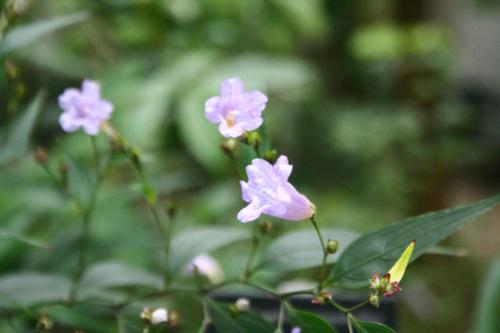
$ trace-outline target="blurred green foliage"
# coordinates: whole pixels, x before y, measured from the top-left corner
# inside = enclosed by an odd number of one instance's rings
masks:
[[[453,32],[443,23],[431,22],[421,13],[424,1],[411,1],[410,16],[403,2],[389,0],[347,1],[333,0],[72,0],[66,1],[29,1],[11,18],[7,33],[0,45],[1,68],[0,73],[0,221],[0,272],[32,271],[70,275],[77,260],[75,244],[80,227],[77,206],[64,199],[53,187],[40,166],[30,156],[30,147],[46,146],[49,167],[77,182],[78,197],[85,201],[85,185],[91,179],[85,170],[75,170],[74,165],[91,166],[91,145],[84,133],[66,134],[59,130],[57,96],[68,86],[78,86],[84,77],[100,80],[104,96],[115,104],[112,122],[144,154],[147,170],[162,202],[173,199],[179,207],[176,229],[195,225],[233,227],[241,203],[236,173],[220,151],[220,134],[203,116],[203,102],[217,93],[221,79],[239,75],[249,88],[263,90],[271,98],[264,115],[268,131],[279,151],[288,155],[294,167],[293,182],[316,203],[321,225],[363,232],[404,216],[440,208],[494,191],[499,182],[498,138],[483,129],[488,115],[462,99],[456,76]],[[153,239],[149,214],[141,199],[140,183],[121,158],[113,157],[114,172],[107,174],[99,193],[91,227],[91,262],[119,261],[148,271],[157,268],[161,259],[160,241]],[[438,296],[444,305],[470,301],[467,296],[475,297],[480,274],[459,276],[470,269],[484,271],[484,262],[492,253],[478,254],[469,264],[445,272],[437,270],[432,261],[424,261],[419,269],[425,276],[441,275],[425,281],[437,294],[441,284],[450,281],[465,292],[457,294],[450,290]],[[55,306],[49,315],[63,323],[81,323],[90,331],[100,332],[111,325],[101,310],[83,308],[77,314]],[[417,312],[403,311],[401,332],[437,331],[443,314],[421,318]],[[232,251],[216,251],[228,275],[241,271],[240,253],[248,251],[248,242],[235,243]],[[446,328],[458,333],[467,331],[472,313],[452,304],[444,314],[449,317]],[[478,236],[490,238],[456,242],[466,247],[496,242],[494,233]],[[0,323],[0,331],[35,321],[27,315],[28,320],[15,319],[10,323]],[[274,232],[302,226],[277,221]],[[40,279],[46,289],[55,284],[64,290],[65,282]],[[202,318],[199,307],[181,299],[187,309],[194,309],[195,317]],[[97,138],[101,152],[108,146],[105,137]],[[2,241],[3,234],[16,235],[17,240]],[[47,248],[32,248],[21,241],[28,241]],[[139,307],[124,310],[136,315]]]

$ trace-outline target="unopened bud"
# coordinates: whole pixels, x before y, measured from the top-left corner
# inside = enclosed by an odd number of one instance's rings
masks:
[[[259,230],[260,230],[262,234],[266,234],[270,232],[272,228],[272,223],[268,221],[263,221],[259,222]]]
[[[223,141],[220,146],[222,151],[228,156],[232,158],[233,157],[235,156],[235,152],[238,146],[238,143],[236,139],[232,138],[231,138]]]
[[[369,299],[370,304],[377,308],[380,306],[380,297],[378,293],[372,293],[374,294],[370,294]]]
[[[274,163],[276,160],[278,156],[278,154],[277,150],[273,149],[269,150],[266,150],[263,154],[263,158],[267,161],[271,163]]]
[[[159,308],[155,310],[154,310],[151,315],[151,324],[153,325],[157,325],[168,321],[168,311],[164,308]]]
[[[149,323],[150,321],[151,323],[152,314],[152,310],[147,307],[145,307],[141,313],[140,316],[142,320]]]
[[[35,160],[39,163],[43,165],[46,165],[47,163],[47,155],[46,151],[43,147],[39,147],[34,151],[33,155]]]
[[[321,305],[327,303],[332,298],[332,294],[331,293],[326,291],[322,291],[312,299],[311,303]]]
[[[243,142],[257,149],[259,148],[262,140],[261,141],[261,137],[259,133],[255,131],[251,132],[245,132],[244,136],[243,137]]]
[[[6,60],[5,63],[5,69],[9,79],[14,80],[18,75],[18,71],[16,67],[10,60]]]
[[[123,140],[121,137],[111,137],[109,140],[109,145],[112,151],[115,152],[121,153],[125,152],[125,148]]]
[[[165,210],[169,218],[173,218],[176,216],[178,209],[177,205],[176,204],[173,200],[168,200],[165,205]]]
[[[238,311],[243,312],[249,311],[250,307],[250,300],[246,298],[238,298],[235,304]]]
[[[169,326],[174,327],[178,325],[179,321],[179,314],[177,311],[173,310],[169,312],[168,320]]]
[[[39,318],[36,325],[36,329],[40,331],[48,331],[52,330],[54,325],[52,320],[45,315],[44,315],[40,318]]]
[[[328,254],[332,254],[336,253],[338,249],[339,243],[337,240],[334,240],[328,239],[327,246],[326,245],[326,250]]]

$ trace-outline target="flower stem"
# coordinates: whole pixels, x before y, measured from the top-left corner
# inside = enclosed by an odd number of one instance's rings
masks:
[[[346,317],[348,328],[349,333],[354,333],[354,331],[352,325],[351,318],[351,314],[349,313],[345,315],[347,316]]]
[[[323,254],[322,263],[319,281],[318,282],[318,293],[322,291],[324,280],[325,279],[328,253],[326,247],[323,237],[315,219],[313,215],[310,219],[310,220],[316,232],[320,242]]]
[[[211,322],[211,320],[208,303],[208,300],[205,296],[202,301],[203,311],[203,315],[204,317],[201,326],[198,331],[198,333],[205,333],[207,330]]]
[[[255,257],[259,243],[260,243],[260,238],[258,234],[259,230],[257,224],[256,226],[255,224],[252,238],[252,242],[250,251],[245,267],[243,278],[246,281],[254,272],[252,267],[253,261]]]
[[[284,318],[285,310],[284,312],[285,302],[281,300],[280,305],[278,320],[277,327],[275,333],[283,333],[283,328]]]
[[[351,312],[363,307],[370,303],[369,299],[366,300],[358,304],[353,306],[350,308],[346,309],[346,312]]]
[[[95,142],[95,138],[91,136],[92,147],[94,159],[95,175],[95,180],[92,186],[91,192],[87,206],[83,209],[82,216],[82,229],[79,242],[79,246],[78,265],[76,273],[75,273],[70,291],[69,299],[74,300],[81,278],[87,266],[88,261],[87,254],[90,232],[90,225],[92,212],[95,206],[98,188],[102,177],[100,166],[99,153]]]

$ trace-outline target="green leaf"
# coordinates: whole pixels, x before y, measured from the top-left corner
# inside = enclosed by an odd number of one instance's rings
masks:
[[[315,230],[301,230],[288,233],[272,242],[270,246],[266,249],[257,266],[260,268],[269,268],[275,271],[289,271],[314,267],[322,265],[323,253]],[[334,254],[328,256],[328,263],[332,263],[336,261],[350,243],[354,241],[358,236],[357,234],[346,230],[327,229],[323,229],[322,233],[325,240],[330,239],[335,239],[339,241],[339,250]]]
[[[76,161],[71,158],[67,158],[67,162],[68,170],[67,174],[68,184],[69,190],[72,198],[76,201],[80,208],[87,208],[90,203],[91,194],[92,190],[92,182],[90,176],[86,172]]]
[[[209,308],[215,328],[215,333],[274,333],[274,328],[259,315],[251,311],[239,313],[238,315],[232,313],[227,305],[209,301]]]
[[[216,249],[237,241],[240,241],[249,238],[249,234],[248,230],[242,228],[220,227],[201,227],[199,228],[190,228],[183,231],[177,235],[172,239],[169,264],[172,274],[177,274],[183,271],[192,259],[197,255],[203,253],[208,253]]]
[[[477,333],[481,333],[500,332],[500,296],[500,257],[492,265],[483,285],[476,317],[476,323],[475,328],[473,331]]]
[[[80,12],[59,17],[41,20],[30,24],[14,28],[9,31],[0,45],[0,56],[19,48],[25,46],[34,41],[38,40],[42,37],[63,28],[86,20],[89,16],[87,12]]]
[[[32,306],[40,303],[62,301],[66,299],[70,290],[70,283],[69,279],[60,276],[36,273],[15,273],[0,278],[0,307],[11,308]]]
[[[83,299],[87,297],[97,295],[103,290],[110,288],[114,288],[136,286],[140,286],[155,289],[160,289],[162,285],[162,281],[161,277],[148,272],[133,268],[118,262],[103,262],[92,265],[83,275],[78,288],[79,299]]]
[[[350,245],[341,256],[336,265],[329,282],[345,288],[359,288],[366,287],[370,278],[375,271],[384,275],[396,261],[410,241],[416,240],[416,245],[411,262],[423,254],[431,247],[456,231],[465,224],[472,221],[493,208],[500,202],[500,194],[487,199],[471,204],[407,219],[397,224],[389,226],[368,234],[359,238]]]
[[[13,240],[33,246],[37,247],[46,248],[47,248],[47,244],[43,242],[31,239],[27,237],[5,230],[0,229],[0,240]]]
[[[36,120],[42,108],[42,104],[44,97],[43,93],[39,92],[27,107],[21,113],[11,126],[8,131],[6,139],[0,151],[0,164],[4,164],[9,163],[23,155],[28,150],[29,142]]]
[[[352,320],[359,333],[395,333],[395,331],[389,327],[385,325],[380,323],[370,322],[360,321],[356,319]]]
[[[287,310],[292,326],[297,326],[301,328],[301,333],[335,333],[336,331],[332,326],[327,323],[324,319],[313,313],[294,309],[289,305],[287,303]]]

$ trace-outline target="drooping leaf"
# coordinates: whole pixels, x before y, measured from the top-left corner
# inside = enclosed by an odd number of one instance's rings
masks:
[[[322,318],[315,314],[310,312],[298,310],[295,309],[289,305],[287,305],[287,310],[292,326],[300,327],[302,333],[334,333],[337,331]]]
[[[67,162],[68,169],[67,173],[68,185],[71,196],[76,201],[80,208],[87,208],[90,202],[92,189],[92,182],[91,178],[87,172],[74,160],[68,157]]]
[[[201,227],[199,228],[190,228],[183,231],[177,235],[172,239],[171,247],[172,251],[169,260],[169,266],[172,274],[177,274],[182,273],[191,260],[197,255],[203,253],[207,253],[231,243],[249,238],[249,231],[241,228],[221,227]]]
[[[274,328],[259,315],[251,311],[235,314],[231,312],[228,305],[223,304],[211,301],[209,303],[209,309],[213,320],[213,324],[215,328],[215,333],[274,333]]]
[[[36,273],[27,273],[17,273],[4,276],[0,278],[0,307],[10,308],[25,307],[32,306],[40,303],[62,301],[67,298],[70,290],[70,280],[61,276]]]
[[[399,223],[368,234],[359,238],[348,247],[338,260],[329,282],[345,288],[359,288],[366,287],[371,276],[374,272],[383,273],[387,272],[400,255],[409,242],[416,239],[416,246],[411,261],[417,258],[439,242],[456,231],[465,224],[472,221],[493,208],[500,202],[500,194],[487,199],[471,204],[407,219]]]
[[[80,300],[91,295],[96,295],[106,289],[123,287],[138,286],[154,289],[159,289],[162,285],[162,279],[158,276],[154,274],[130,267],[124,264],[117,262],[103,262],[92,265],[83,275],[78,288],[78,293]]]
[[[0,164],[6,164],[18,158],[28,150],[29,142],[36,120],[42,108],[44,94],[40,92],[34,98],[28,106],[22,111],[18,117],[10,127],[3,145],[0,151]]]
[[[37,40],[44,36],[60,29],[86,20],[90,15],[86,12],[80,12],[72,14],[53,18],[45,19],[25,25],[13,28],[7,34],[4,39],[0,44],[0,56],[19,48],[27,45],[32,42]]]
[[[484,282],[476,315],[476,320],[474,332],[479,333],[500,332],[500,296],[500,259],[497,259],[492,265],[490,270]]]
[[[11,232],[7,230],[0,229],[0,240],[13,240],[37,247],[46,248],[47,244],[43,242],[32,239],[16,233]]]
[[[288,233],[272,242],[270,246],[265,251],[258,264],[259,268],[269,268],[275,271],[289,271],[320,266],[322,262],[323,253],[321,249],[317,235],[314,230],[301,230]],[[339,249],[335,254],[328,256],[328,263],[332,263],[336,261],[350,243],[354,241],[358,236],[356,233],[344,230],[328,229],[323,229],[322,233],[325,240],[332,239],[339,241]]]
[[[383,324],[379,323],[362,321],[355,319],[353,321],[355,327],[359,333],[395,333],[395,331],[389,327]]]

